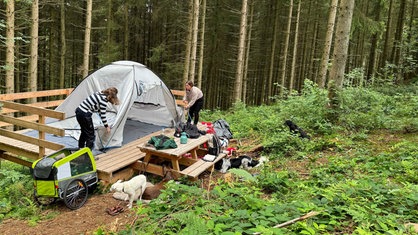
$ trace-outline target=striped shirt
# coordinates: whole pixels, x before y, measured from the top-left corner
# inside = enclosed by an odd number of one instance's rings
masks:
[[[106,113],[107,103],[108,101],[106,95],[102,93],[98,92],[96,92],[85,99],[79,106],[80,109],[84,112],[89,112],[91,113],[98,112],[103,123],[104,127],[108,127],[107,119],[106,118]]]

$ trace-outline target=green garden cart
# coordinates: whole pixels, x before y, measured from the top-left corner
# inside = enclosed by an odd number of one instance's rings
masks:
[[[98,180],[94,156],[89,148],[75,149],[64,148],[48,156],[46,156],[32,163],[32,170],[34,182],[34,197],[36,202],[42,205],[46,205],[56,201],[58,199],[62,199],[67,207],[73,210],[77,209],[83,206],[87,200],[89,189],[93,191],[97,184]]]

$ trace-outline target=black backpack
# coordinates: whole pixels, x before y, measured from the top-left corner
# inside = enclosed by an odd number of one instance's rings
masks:
[[[175,126],[175,131],[174,136],[176,137],[180,137],[182,132],[184,132],[186,128],[184,127],[186,127],[186,123],[180,122]]]
[[[189,123],[185,123],[181,122],[176,125],[175,130],[174,136],[176,137],[180,137],[182,132],[186,132],[188,138],[193,138],[191,139],[198,138],[199,138],[202,133],[201,132],[197,127],[196,125],[193,125]]]
[[[221,142],[219,138],[216,134],[212,134],[212,138],[209,139],[208,144],[208,153],[212,155],[218,156],[221,152]]]
[[[228,123],[224,120],[222,119],[218,119],[213,123],[213,127],[215,131],[218,136],[218,137],[223,138],[229,139],[233,138],[233,135],[230,129],[230,127]]]

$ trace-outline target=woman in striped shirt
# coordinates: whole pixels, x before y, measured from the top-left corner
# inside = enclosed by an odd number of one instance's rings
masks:
[[[89,147],[92,151],[94,147],[95,133],[92,118],[92,114],[95,112],[99,113],[103,124],[106,129],[107,133],[110,133],[110,127],[107,122],[106,116],[106,112],[107,102],[110,102],[111,104],[118,105],[119,104],[119,100],[117,96],[118,91],[116,87],[111,87],[107,89],[100,92],[96,92],[88,97],[79,105],[75,111],[77,120],[80,126],[81,130],[81,134],[79,138],[78,144],[78,148]]]

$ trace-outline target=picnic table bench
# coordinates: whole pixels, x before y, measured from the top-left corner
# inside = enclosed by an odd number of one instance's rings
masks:
[[[163,176],[163,166],[158,162],[170,161],[173,171],[177,173],[177,176],[186,176],[195,179],[202,173],[207,170],[212,171],[216,162],[226,156],[226,154],[219,154],[217,158],[214,161],[210,162],[199,159],[207,153],[206,149],[202,148],[202,145],[208,142],[211,137],[210,135],[201,135],[200,137],[193,139],[189,138],[186,144],[180,144],[180,138],[173,138],[178,147],[177,148],[163,149],[158,150],[152,145],[145,143],[136,146],[146,155],[143,159],[137,162],[137,166],[141,171],[155,174]],[[174,131],[169,132],[174,134]],[[154,158],[155,162],[152,161]]]

